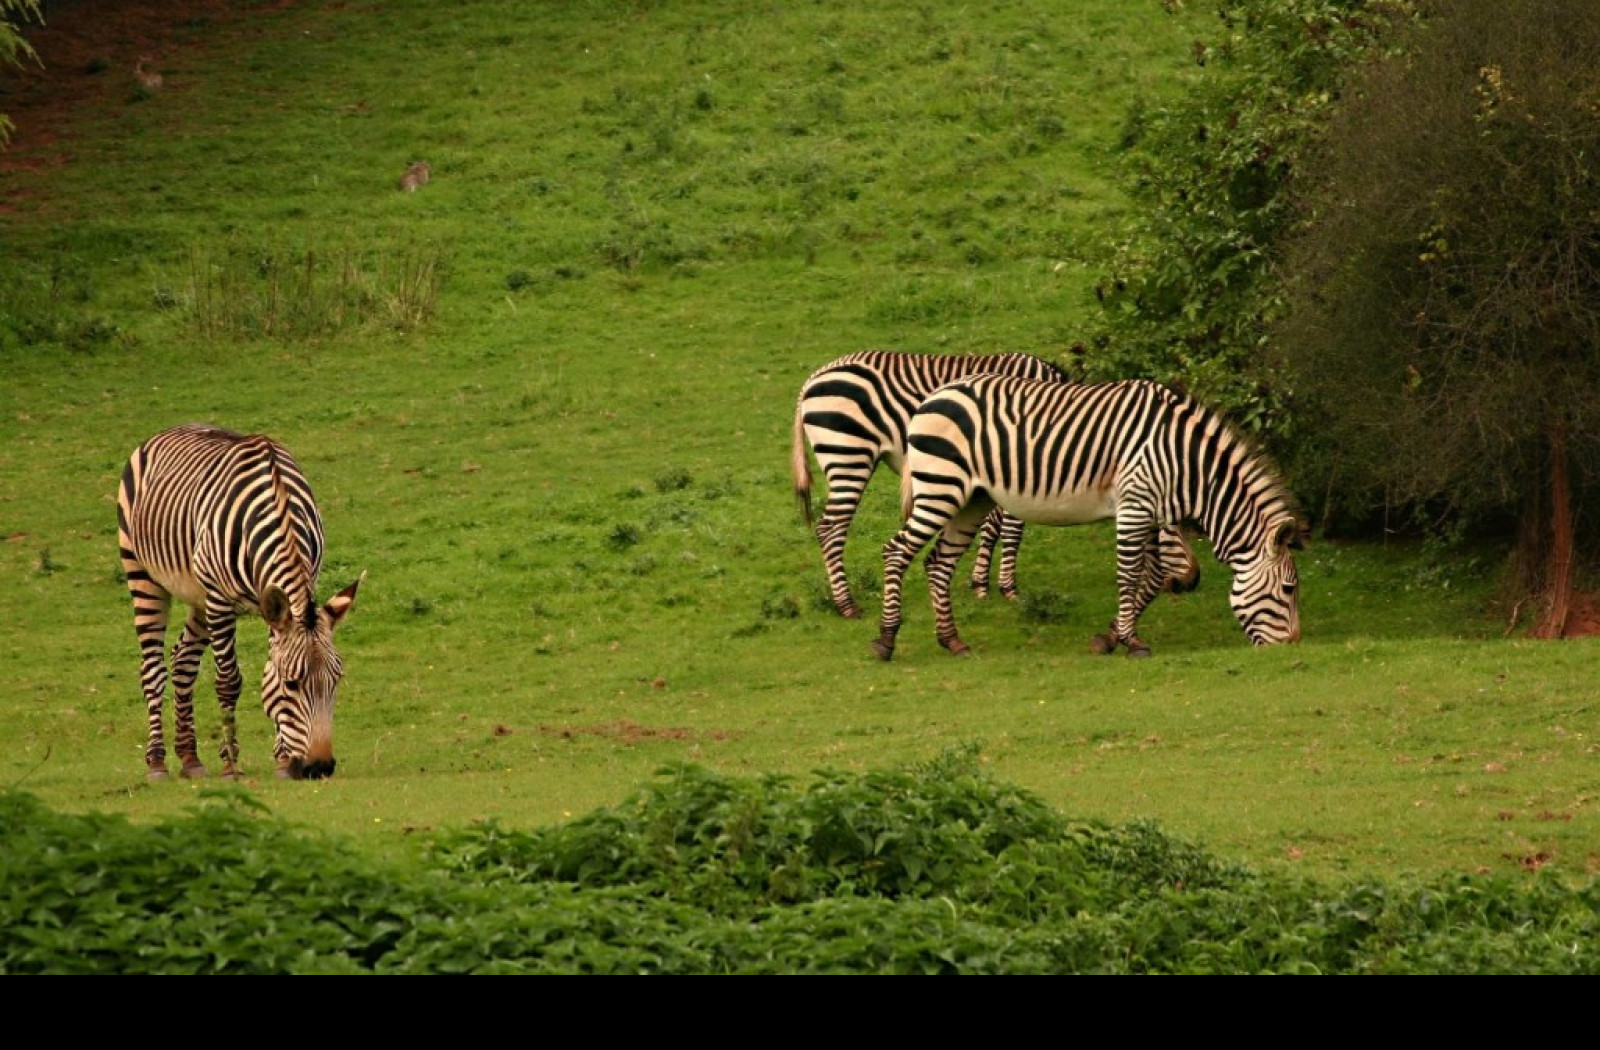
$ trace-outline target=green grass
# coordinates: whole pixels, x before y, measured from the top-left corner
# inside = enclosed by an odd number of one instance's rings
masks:
[[[987,768],[1079,818],[1152,819],[1231,858],[1322,874],[1538,868],[1580,878],[1600,867],[1591,644],[1504,641],[1482,570],[1428,561],[1416,550],[1318,543],[1302,558],[1304,643],[1253,652],[1226,608],[1226,573],[1207,557],[1201,592],[1157,603],[1145,620],[1153,661],[1092,658],[1086,642],[1113,614],[1112,534],[1105,528],[1031,529],[1023,552],[1024,606],[957,600],[972,659],[956,661],[937,648],[917,573],[895,663],[871,658],[872,627],[827,613],[820,555],[796,513],[786,466],[793,400],[802,378],[835,355],[864,348],[1061,353],[1085,327],[1100,247],[1124,205],[1115,188],[1115,145],[1127,105],[1179,89],[1196,19],[1118,0],[1094,0],[1052,13],[1029,4],[919,5],[538,4],[305,6],[181,28],[160,92],[140,99],[110,84],[66,126],[71,164],[0,179],[0,582],[12,611],[0,627],[0,780],[64,809],[169,818],[216,785],[143,781],[144,719],[128,598],[117,574],[113,493],[127,452],[156,429],[192,419],[274,434],[294,451],[317,491],[328,532],[323,594],[370,573],[339,643],[350,671],[340,694],[337,778],[309,784],[247,783],[274,812],[391,850],[413,830],[488,820],[534,828],[619,801],[668,761],[752,774],[880,769],[979,740]],[[853,576],[876,580],[879,547],[896,525],[892,482],[872,488],[848,554]],[[298,266],[324,291],[356,271],[351,298],[277,286],[315,322],[262,339],[272,275]],[[438,290],[428,317],[392,310],[408,260],[438,266]],[[246,768],[270,772],[269,726],[254,708],[240,717]],[[248,704],[265,651],[263,628],[241,629]],[[415,195],[395,188],[406,164],[430,161],[434,178]],[[216,731],[208,665],[199,689],[201,732]],[[205,287],[228,289],[231,322],[197,301]]]

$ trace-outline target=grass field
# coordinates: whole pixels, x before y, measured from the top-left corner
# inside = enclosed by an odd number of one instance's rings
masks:
[[[46,80],[0,73],[0,106],[21,128],[0,167],[0,572],[12,613],[0,624],[0,781],[63,809],[170,816],[219,783],[144,781],[144,720],[129,602],[116,563],[114,492],[127,453],[156,430],[192,419],[272,434],[294,450],[317,492],[328,532],[322,596],[369,573],[339,644],[349,671],[339,699],[337,777],[312,784],[272,780],[270,727],[252,700],[266,641],[259,623],[241,628],[245,787],[281,815],[398,849],[412,831],[492,818],[516,827],[559,821],[620,800],[664,763],[685,760],[736,774],[879,768],[978,740],[992,769],[1077,817],[1151,818],[1232,858],[1319,874],[1530,869],[1578,879],[1600,870],[1594,643],[1506,640],[1485,562],[1442,561],[1417,548],[1316,541],[1301,559],[1303,644],[1254,652],[1227,611],[1225,571],[1207,558],[1200,592],[1153,606],[1144,623],[1154,660],[1092,657],[1086,644],[1115,606],[1110,529],[1031,530],[1023,552],[1021,604],[957,599],[972,658],[955,661],[936,646],[919,574],[912,576],[899,654],[886,666],[868,652],[876,628],[829,612],[819,552],[797,513],[786,463],[795,395],[815,366],[858,348],[1064,353],[1089,322],[1096,267],[1123,207],[1114,166],[1126,112],[1181,89],[1206,12],[1164,14],[1161,3],[989,4],[472,3],[184,3],[173,23],[143,30],[164,83],[140,89],[127,40],[78,50]],[[873,616],[879,547],[897,525],[889,477],[872,487],[848,555]],[[203,734],[217,730],[208,666],[196,696]],[[432,165],[428,186],[402,194],[399,177],[418,158]],[[62,8],[60,32],[95,3]]]

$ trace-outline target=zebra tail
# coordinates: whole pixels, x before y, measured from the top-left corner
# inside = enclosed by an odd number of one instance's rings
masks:
[[[794,491],[800,505],[802,515],[807,527],[813,526],[813,509],[811,503],[811,485],[812,477],[805,436],[803,421],[803,406],[797,401],[793,429],[791,465],[794,483]]]
[[[900,507],[902,523],[910,520],[914,506],[914,484],[913,473],[908,459],[903,467],[900,480]]]

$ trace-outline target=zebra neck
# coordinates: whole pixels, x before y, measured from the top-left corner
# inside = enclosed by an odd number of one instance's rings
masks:
[[[1180,460],[1187,464],[1193,484],[1186,487],[1188,506],[1181,508],[1182,515],[1196,520],[1212,544],[1214,555],[1223,563],[1236,564],[1256,551],[1268,521],[1287,504],[1282,487],[1272,466],[1218,416],[1192,402],[1193,426],[1179,431],[1187,435],[1188,448]]]
[[[265,531],[269,539],[266,545],[268,556],[256,566],[256,591],[258,599],[268,587],[277,587],[288,597],[293,619],[309,628],[315,623],[317,612],[315,593],[315,573],[308,562],[302,543],[302,532],[313,528],[313,523],[302,520],[290,495],[290,487],[284,475],[294,469],[293,464],[282,462],[283,452],[274,442],[264,441],[271,496],[267,509],[274,519]]]

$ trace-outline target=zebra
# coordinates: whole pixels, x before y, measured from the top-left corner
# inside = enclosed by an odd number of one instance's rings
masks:
[[[851,596],[844,561],[847,534],[866,487],[881,460],[900,473],[905,457],[907,429],[913,414],[926,396],[944,385],[971,374],[997,374],[1068,383],[1068,376],[1054,364],[1031,354],[940,355],[870,350],[841,357],[814,371],[801,387],[794,416],[791,464],[795,491],[807,526],[814,525],[822,549],[833,606],[847,619],[862,615]],[[998,542],[1001,551],[998,587],[1005,598],[1016,598],[1016,562],[1023,524],[997,508],[984,522],[970,584],[980,598],[988,596],[992,555]],[[1164,530],[1160,541],[1166,588],[1180,592],[1198,586],[1200,566],[1177,530]],[[828,498],[823,518],[814,524],[810,493],[812,477],[807,445],[815,455],[827,482]]]
[[[1116,518],[1119,609],[1108,633],[1095,635],[1090,648],[1106,654],[1125,644],[1130,655],[1148,657],[1150,650],[1134,631],[1139,617],[1162,586],[1160,529],[1191,520],[1211,539],[1217,558],[1233,570],[1230,605],[1252,644],[1298,641],[1297,572],[1290,550],[1299,549],[1302,532],[1295,504],[1272,466],[1215,412],[1152,381],[1136,380],[1094,385],[1069,385],[1003,376],[971,376],[933,392],[911,420],[901,494],[904,525],[884,547],[883,611],[874,653],[890,661],[901,622],[901,591],[907,564],[939,533],[941,538],[926,562],[939,642],[957,656],[969,651],[957,632],[949,601],[949,575],[982,520],[998,505],[1023,521],[1062,525]]]
[[[269,658],[262,677],[262,705],[275,727],[276,775],[294,779],[327,777],[335,771],[332,728],[335,691],[344,671],[332,634],[349,613],[364,575],[318,608],[314,594],[323,552],[323,526],[308,483],[288,450],[264,435],[244,435],[205,424],[187,424],[157,434],[133,451],[123,472],[118,496],[118,527],[121,563],[132,599],[148,719],[147,776],[155,781],[168,776],[162,712],[168,677],[163,655],[171,599],[176,596],[189,606],[188,616],[171,656],[176,748],[184,778],[207,775],[197,752],[192,696],[205,646],[213,648],[222,725],[220,753],[224,778],[240,776],[235,710],[242,683],[235,652],[236,619],[242,613],[258,613],[269,625]]]

